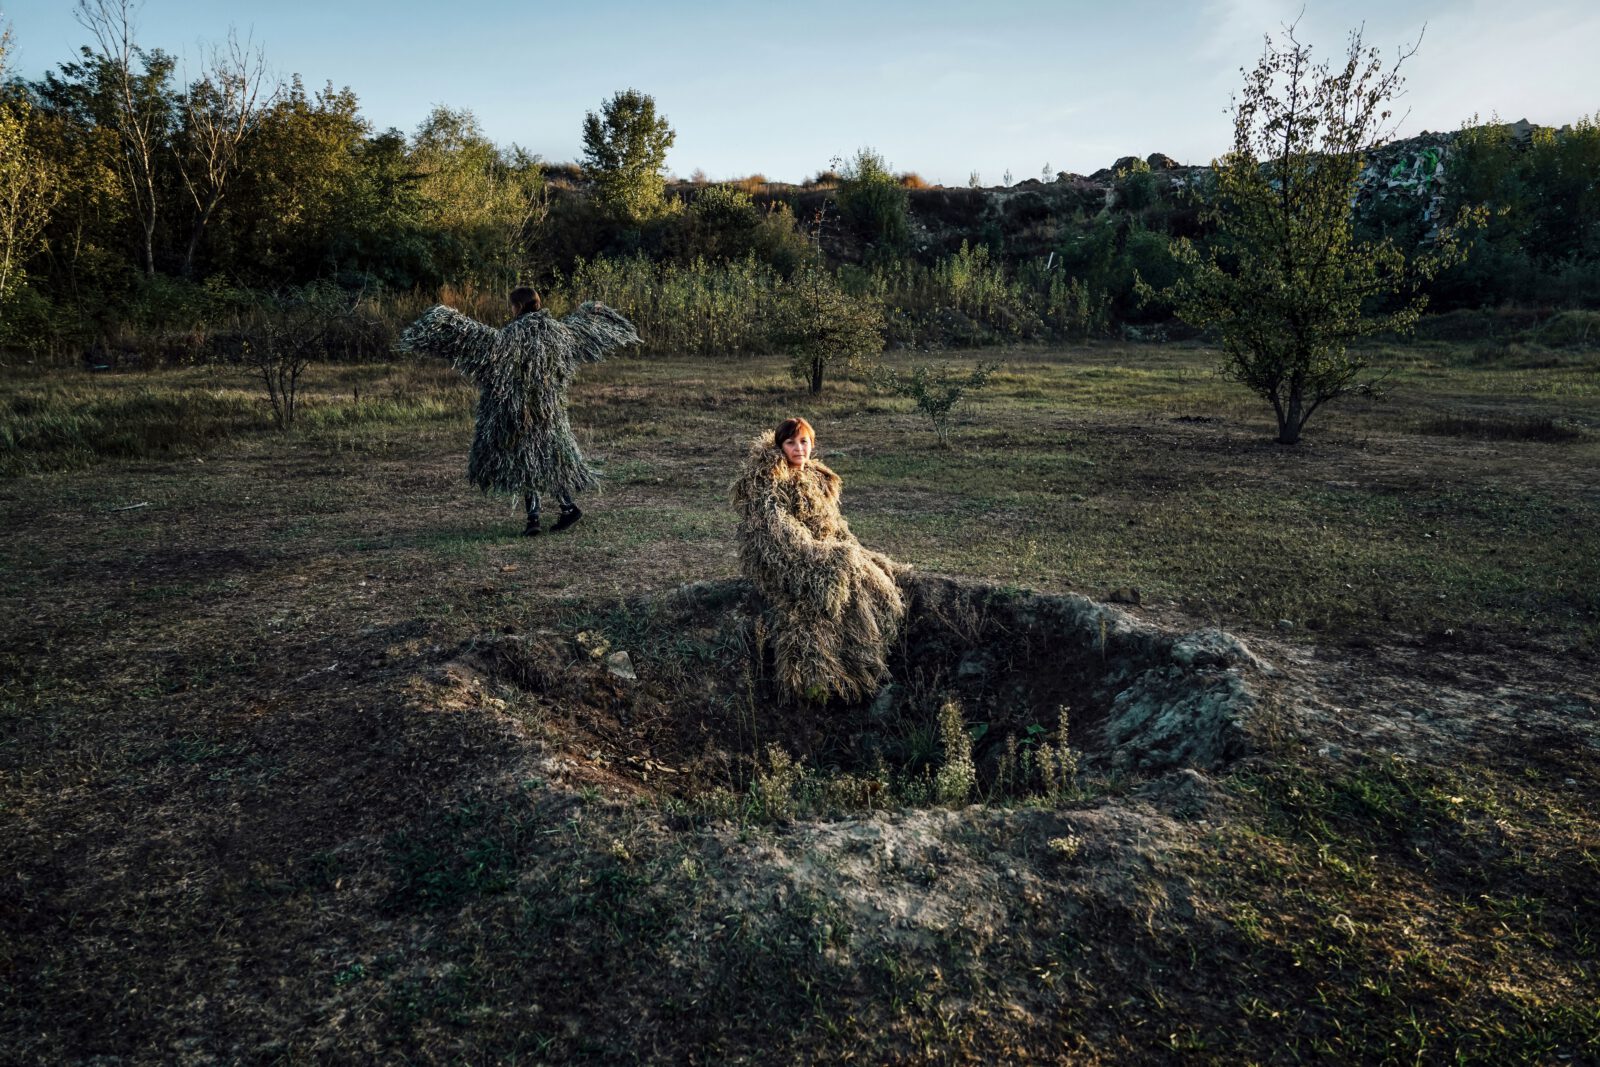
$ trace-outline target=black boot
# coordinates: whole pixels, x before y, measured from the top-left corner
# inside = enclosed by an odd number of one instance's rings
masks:
[[[574,504],[563,504],[557,520],[552,527],[552,532],[562,531],[577,522],[582,516],[582,511]]]
[[[524,536],[536,536],[541,534],[540,516],[539,512],[535,511],[528,514],[525,528],[523,532]]]

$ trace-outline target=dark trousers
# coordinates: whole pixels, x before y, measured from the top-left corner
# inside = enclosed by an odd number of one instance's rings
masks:
[[[529,491],[524,494],[524,502],[527,516],[530,520],[537,517],[540,513],[540,494],[536,491]],[[557,494],[564,510],[575,506],[573,501],[569,494],[563,491]]]

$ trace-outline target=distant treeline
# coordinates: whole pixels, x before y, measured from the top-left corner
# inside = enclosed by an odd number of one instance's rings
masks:
[[[93,43],[36,82],[10,78],[0,88],[0,347],[39,358],[72,359],[90,349],[203,359],[210,339],[264,295],[329,282],[386,316],[409,314],[449,289],[487,312],[519,280],[544,286],[556,304],[595,295],[638,317],[657,350],[763,352],[762,307],[800,271],[826,270],[846,292],[882,301],[889,343],[969,345],[1163,327],[1168,311],[1135,299],[1135,276],[1161,289],[1173,279],[1169,237],[1211,239],[1198,222],[1208,171],[1132,161],[1091,178],[1068,175],[1001,188],[930,189],[913,175],[895,175],[872,149],[804,184],[670,182],[654,202],[617,211],[592,165],[548,164],[520,148],[490,142],[469,110],[438,107],[412,132],[373,129],[352,90],[269,83],[263,58],[230,40],[188,85],[179,81],[174,57],[118,37],[104,25]],[[1489,206],[1489,226],[1472,237],[1473,256],[1431,284],[1433,308],[1600,305],[1600,130],[1587,119],[1561,132],[1482,125],[1448,138],[1441,181],[1381,188],[1360,202],[1361,231],[1418,246],[1434,222],[1468,203]]]

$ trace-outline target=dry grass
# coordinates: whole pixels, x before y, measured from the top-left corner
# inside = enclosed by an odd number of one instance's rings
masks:
[[[9,378],[0,411],[116,412],[75,445],[14,444],[0,492],[0,846],[0,1061],[21,1063],[324,1062],[1011,1062],[1587,1062],[1599,1059],[1600,781],[1595,772],[1600,578],[1600,379],[1582,359],[1545,367],[1482,365],[1445,345],[1397,350],[1390,392],[1313,421],[1303,448],[1273,446],[1269,414],[1212,375],[1207,353],[1174,347],[1015,351],[944,449],[909,405],[844,381],[816,400],[795,391],[779,362],[625,358],[586,370],[573,394],[573,423],[610,480],[569,533],[523,540],[517,514],[475,494],[463,479],[472,397],[441,367],[314,368],[301,431],[279,436],[247,386],[199,372]],[[582,691],[474,671],[472,650],[511,636],[577,661],[570,629],[611,618],[644,674],[672,670],[683,691],[727,650],[706,634],[615,615],[620,599],[737,573],[728,485],[751,433],[803,413],[845,484],[844,510],[864,544],[921,567],[1046,591],[1138,589],[1144,618],[1183,629],[1215,622],[1243,635],[1283,670],[1280,716],[1251,723],[1253,756],[1215,776],[1102,776],[1058,803],[896,811],[851,819],[714,817],[654,787],[672,772],[595,758],[670,727],[634,717],[626,686],[595,673]],[[1429,419],[1572,427],[1561,439],[1423,432]],[[193,432],[150,430],[175,396],[208,413]]]

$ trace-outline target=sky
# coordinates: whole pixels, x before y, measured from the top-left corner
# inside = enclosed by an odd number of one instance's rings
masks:
[[[261,48],[275,75],[354,89],[373,128],[413,132],[436,104],[473,112],[488,137],[556,162],[579,160],[583,117],[624,88],[648,92],[677,134],[666,167],[681,178],[700,170],[715,181],[759,173],[774,181],[801,181],[866,147],[934,184],[965,185],[974,171],[987,186],[1062,171],[1091,173],[1124,156],[1162,152],[1184,163],[1206,163],[1229,146],[1229,100],[1261,53],[1264,36],[1298,19],[1297,36],[1326,60],[1340,58],[1353,28],[1388,57],[1421,40],[1405,67],[1406,92],[1396,103],[1397,136],[1458,128],[1475,116],[1559,126],[1600,111],[1600,3],[1595,0],[1165,0],[964,0],[811,0],[802,4],[741,0],[587,0],[581,3],[409,0],[134,0],[136,41],[178,55],[191,73],[232,30]],[[30,80],[72,58],[91,35],[74,19],[75,0],[0,0],[0,18],[13,27],[11,72]]]

